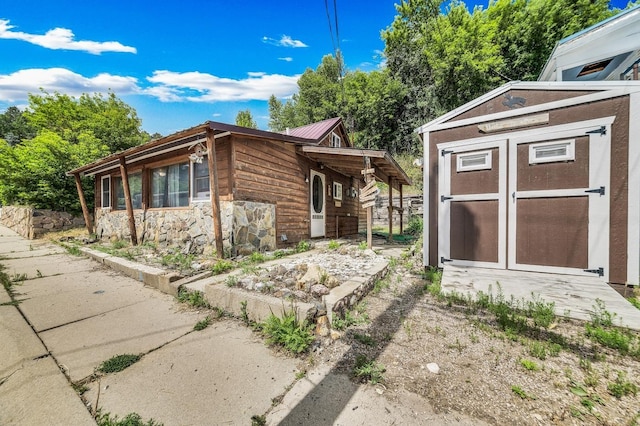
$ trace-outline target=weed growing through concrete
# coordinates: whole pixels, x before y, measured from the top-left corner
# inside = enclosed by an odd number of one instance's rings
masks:
[[[247,303],[249,303],[245,300],[240,302],[241,308],[241,318],[245,324],[246,325],[250,325],[250,321],[251,322],[249,318],[247,308]]]
[[[199,291],[189,291],[185,289],[180,289],[177,297],[178,301],[182,303],[186,303],[196,308],[211,308],[203,293]]]
[[[112,416],[109,412],[106,413],[98,412],[95,419],[98,426],[162,426],[163,424],[151,419],[145,422],[139,414],[135,413],[130,413],[121,419],[119,419],[117,415]]]
[[[254,426],[264,426],[267,424],[265,415],[253,415],[251,418],[251,425]]]
[[[97,369],[99,371],[105,373],[113,373],[121,371],[127,368],[135,363],[141,359],[141,355],[127,354],[120,354],[122,355],[117,355],[103,362]]]
[[[306,351],[312,342],[315,340],[312,328],[306,321],[299,321],[294,310],[287,312],[283,312],[282,318],[272,314],[259,326],[267,338],[267,343],[278,345],[295,354],[299,354]]]
[[[210,316],[206,316],[203,320],[197,322],[194,327],[194,331],[200,331],[206,329],[212,322],[212,320]]]
[[[384,381],[383,374],[386,370],[384,365],[376,363],[374,360],[370,360],[364,355],[358,355],[356,358],[355,365],[353,371],[353,375],[361,380],[375,384],[380,383]]]

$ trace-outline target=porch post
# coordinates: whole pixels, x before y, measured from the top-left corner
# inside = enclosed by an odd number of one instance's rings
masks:
[[[126,161],[123,155],[120,159],[120,169],[122,180],[126,207],[131,237],[131,242],[134,246],[138,244],[137,240],[137,236],[135,224],[135,220],[132,203],[126,165]]]
[[[388,182],[389,191],[388,198],[388,241],[391,242],[393,241],[393,185],[393,178],[389,175]]]
[[[89,234],[93,234],[93,225],[91,219],[85,199],[80,177],[77,172],[74,176],[83,214],[86,228]]]
[[[208,127],[206,131],[207,142],[206,140],[208,154],[207,158],[209,171],[210,197],[214,228],[214,234],[216,249],[216,254],[218,258],[224,258],[221,217],[220,212],[220,206],[219,189],[217,169],[217,164],[215,148],[214,134],[212,129]]]
[[[372,250],[372,232],[373,212],[373,208],[374,207],[370,206],[366,208],[367,218],[367,247]],[[375,177],[369,172],[371,168],[371,162],[368,156],[364,158],[365,164],[363,172],[365,180],[365,184],[368,184],[370,181],[375,180]]]
[[[399,212],[400,218],[400,234],[404,233],[403,232],[403,185],[399,183],[399,192],[400,202],[399,206],[400,208]]]

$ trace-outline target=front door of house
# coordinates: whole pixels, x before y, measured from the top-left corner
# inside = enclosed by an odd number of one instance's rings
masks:
[[[325,235],[326,198],[325,193],[325,175],[321,173],[311,170],[310,195],[310,215],[311,219],[310,234],[311,238],[318,237],[324,237]]]

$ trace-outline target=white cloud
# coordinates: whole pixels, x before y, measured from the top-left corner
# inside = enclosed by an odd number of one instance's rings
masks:
[[[139,92],[136,78],[102,73],[94,77],[86,77],[64,68],[53,68],[43,69],[38,68],[20,70],[13,73],[4,75],[0,74],[0,101],[9,102],[23,101],[27,99],[28,93],[39,93],[41,88],[50,93],[57,92],[79,97],[82,93],[92,93],[96,92],[105,93],[110,90],[114,91],[120,95]]]
[[[124,45],[115,41],[100,42],[85,40],[74,41],[74,34],[71,30],[64,28],[55,28],[48,31],[43,35],[26,33],[12,30],[15,26],[9,25],[10,20],[0,19],[0,39],[7,39],[22,40],[46,48],[56,50],[67,50],[84,51],[89,53],[98,55],[104,52],[138,53],[136,48]]]
[[[293,40],[290,36],[284,35],[279,39],[280,40],[264,36],[262,40],[265,43],[274,45],[282,47],[301,48],[307,47],[309,46],[299,40]]]
[[[288,62],[292,62],[293,60],[293,58],[291,57],[281,57],[277,59],[283,61]]]
[[[268,74],[261,72],[249,72],[247,78],[239,80],[218,77],[207,73],[195,72],[178,73],[165,70],[154,71],[153,76],[146,79],[156,85],[143,91],[165,102],[175,101],[208,102],[242,101],[257,100],[268,100],[272,94],[280,98],[290,96],[298,90],[297,83],[300,75],[288,76],[277,74]]]

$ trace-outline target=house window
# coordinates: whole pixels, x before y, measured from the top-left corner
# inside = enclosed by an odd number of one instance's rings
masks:
[[[151,170],[151,208],[174,207],[181,207],[188,206],[189,202],[189,162],[155,168]]]
[[[565,140],[549,142],[539,143],[529,145],[529,164],[533,164],[566,161],[571,161],[575,160],[575,139]]]
[[[333,182],[333,198],[336,200],[341,201],[342,199],[342,192],[343,188],[342,184],[337,182]]]
[[[110,176],[103,176],[101,180],[101,208],[107,208],[111,207],[111,201],[110,180]]]
[[[492,154],[491,150],[486,150],[488,151],[475,152],[460,154],[457,155],[457,172],[471,171],[478,170],[490,170],[492,167]]]
[[[337,148],[341,147],[341,138],[336,133],[332,133],[331,142],[331,147]]]
[[[193,199],[195,200],[210,201],[209,169],[208,166],[207,156],[204,156],[201,163],[192,163],[192,169],[193,173],[192,182],[192,189]]]
[[[129,186],[130,188],[132,205],[134,209],[138,209],[142,208],[142,174],[140,172],[128,175]],[[122,177],[118,176],[114,178],[114,183],[116,190],[116,197],[115,210],[125,210],[126,207]]]

